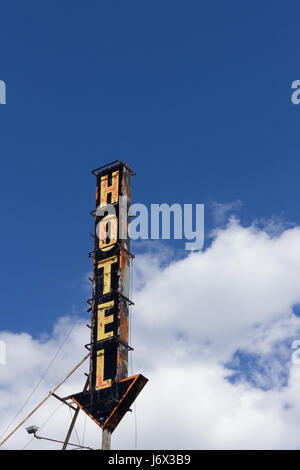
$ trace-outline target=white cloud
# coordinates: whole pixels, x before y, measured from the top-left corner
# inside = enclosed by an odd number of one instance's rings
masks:
[[[212,201],[210,202],[210,206],[212,213],[215,225],[219,226],[225,223],[228,219],[230,215],[237,213],[240,209],[242,205],[242,201],[238,199],[238,200],[233,201],[228,203],[221,203],[216,201]]]
[[[300,368],[290,362],[292,339],[300,338],[300,319],[291,313],[293,305],[300,303],[300,227],[281,230],[275,237],[256,226],[243,227],[232,218],[227,227],[216,231],[211,246],[204,252],[192,253],[184,259],[161,266],[158,256],[144,254],[137,257],[135,271],[138,277],[137,288],[133,295],[136,304],[132,312],[134,373],[141,372],[150,379],[137,401],[138,442],[140,448],[299,448],[300,406],[298,395],[300,380]],[[7,366],[0,366],[0,410],[3,429],[28,395],[46,367],[72,324],[72,318],[63,318],[56,327],[50,338],[41,342],[25,334],[0,333],[0,339],[7,343]],[[69,339],[46,378],[27,407],[27,411],[55,385],[84,355],[83,344],[89,342],[87,329],[83,320],[75,326]],[[241,371],[240,380],[233,384],[225,378],[231,373],[224,364],[233,360],[237,350],[258,357],[258,367],[251,363],[251,373],[245,374]],[[134,414],[129,412],[112,436],[113,448],[134,448]],[[40,433],[50,437],[63,439],[70,421],[69,411],[63,405]],[[62,389],[61,396],[81,390],[84,382],[83,372],[89,367],[87,363]],[[51,398],[27,424],[41,424],[60,403]],[[99,447],[102,433],[88,418],[85,443],[93,447]],[[22,448],[29,439],[23,426],[7,444],[5,448]],[[28,448],[58,448],[42,441],[34,441]],[[82,412],[77,426],[78,434],[82,440],[85,418]],[[280,377],[284,372],[288,379],[284,385]],[[72,442],[76,442],[76,435],[72,434]]]

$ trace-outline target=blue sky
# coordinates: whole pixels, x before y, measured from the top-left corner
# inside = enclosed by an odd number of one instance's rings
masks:
[[[1,289],[0,314],[0,336],[7,344],[7,367],[0,367],[2,423],[8,422],[38,379],[78,314],[81,319],[55,366],[37,393],[44,394],[82,357],[89,314],[84,314],[91,291],[87,277],[90,267],[86,254],[92,249],[93,218],[89,214],[95,203],[95,180],[90,170],[116,159],[126,161],[137,173],[133,181],[133,203],[204,203],[206,246],[210,248],[186,258],[183,241],[134,242],[136,280],[134,296],[133,331],[135,369],[150,378],[140,403],[141,445],[179,449],[186,441],[194,448],[283,448],[299,448],[300,407],[298,397],[300,370],[291,360],[291,342],[300,337],[300,272],[299,155],[300,107],[291,102],[291,83],[299,78],[299,2],[218,1],[210,2],[168,0],[147,2],[135,1],[15,1],[0,4],[0,77],[7,85],[7,105],[0,105]],[[202,398],[195,404],[192,395],[175,417],[173,410],[183,394],[179,386],[192,379],[194,384],[193,394]],[[163,441],[156,441],[156,424],[152,410],[153,397],[159,397]],[[133,448],[126,425],[115,435],[117,448]],[[67,394],[81,387],[82,371],[77,383],[70,384]],[[27,435],[17,435],[18,448],[27,442]],[[227,223],[232,212],[241,220]],[[65,429],[66,418],[61,417],[61,430]],[[15,388],[15,375],[23,387]],[[186,414],[192,418],[185,428]],[[91,443],[95,433],[90,429]]]
[[[226,203],[241,200],[240,218],[245,225],[254,219],[279,216],[296,224],[300,223],[298,204],[300,107],[293,105],[290,98],[292,81],[299,78],[298,50],[300,6],[296,3],[227,2],[133,1],[122,2],[34,1],[8,1],[1,5],[0,54],[0,79],[7,83],[7,104],[0,107],[0,139],[1,161],[0,187],[2,224],[0,252],[1,264],[1,311],[5,311],[14,302],[83,260],[92,247],[90,233],[93,229],[93,221],[88,212],[94,208],[95,182],[90,170],[118,158],[127,162],[136,170],[133,191],[134,202],[153,203],[206,203],[206,231],[213,226],[211,200]],[[1,315],[1,330],[24,331],[34,335],[49,331],[62,314],[83,312],[90,291],[84,280],[89,269],[86,261],[58,282]]]

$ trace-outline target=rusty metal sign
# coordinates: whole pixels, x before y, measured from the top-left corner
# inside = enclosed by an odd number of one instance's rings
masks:
[[[130,298],[130,264],[133,256],[130,252],[130,240],[128,234],[128,210],[131,200],[131,179],[133,172],[128,165],[117,160],[107,166],[96,169],[93,173],[96,177],[96,210],[91,213],[95,218],[95,245],[92,254],[94,259],[93,272],[93,297],[88,301],[92,315],[91,326],[91,341],[87,348],[91,350],[89,384],[88,390],[71,396],[72,400],[90,416],[99,426],[112,432],[118,424],[148,380],[140,374],[128,378],[128,353],[131,347],[128,343],[129,331],[129,306],[132,302]]]

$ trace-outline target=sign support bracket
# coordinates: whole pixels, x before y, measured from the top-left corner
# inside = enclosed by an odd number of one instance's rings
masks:
[[[67,434],[63,445],[62,448],[62,450],[66,450],[68,444],[74,427],[80,410],[80,408],[78,405],[77,408],[76,408]],[[83,391],[84,392],[87,390],[89,382],[89,375],[88,377],[85,384]]]

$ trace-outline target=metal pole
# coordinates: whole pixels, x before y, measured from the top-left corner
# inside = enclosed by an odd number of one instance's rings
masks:
[[[76,420],[79,413],[80,408],[78,406],[73,416],[72,421],[70,426],[65,440],[62,449],[63,451],[66,450],[68,443],[69,445],[69,440],[72,433],[73,429],[75,425]]]
[[[71,435],[80,410],[80,408],[78,405],[73,416],[72,421],[70,426],[65,440],[63,445],[62,450],[66,450]],[[89,377],[88,377],[85,384],[83,391],[84,392],[87,390],[89,382]]]
[[[42,406],[42,404],[52,396],[53,392],[55,392],[79,367],[90,355],[90,353],[85,356],[59,384],[51,391],[49,393],[25,418],[21,422],[5,439],[0,442],[0,446],[1,446],[19,429],[33,414],[36,410]]]
[[[103,429],[102,434],[102,450],[111,450],[111,432],[107,429]]]
[[[38,439],[45,440],[57,443],[63,443],[63,441],[58,440],[44,437],[40,436],[38,436],[35,432],[34,437]],[[86,446],[83,446],[79,444],[68,443],[68,445],[74,446],[74,447],[86,449],[91,450],[95,450],[91,448]]]

